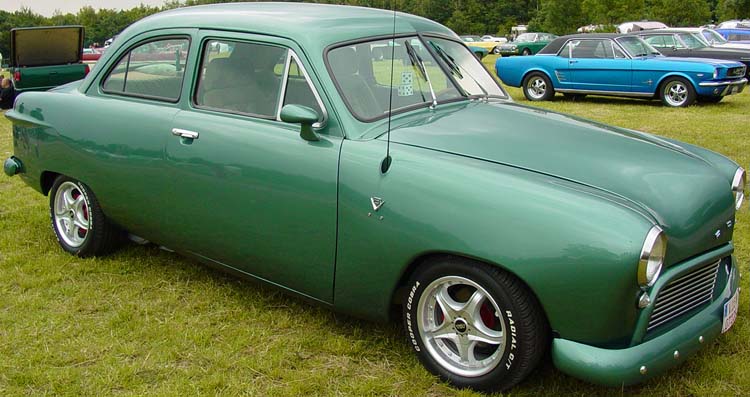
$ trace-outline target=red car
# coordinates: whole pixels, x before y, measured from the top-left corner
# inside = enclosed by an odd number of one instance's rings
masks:
[[[85,48],[83,49],[83,53],[82,60],[85,62],[95,62],[99,60],[104,51],[104,49],[96,48]]]

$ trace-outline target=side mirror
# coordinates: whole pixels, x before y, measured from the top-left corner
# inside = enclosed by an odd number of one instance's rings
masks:
[[[281,121],[289,123],[301,124],[300,133],[300,137],[308,141],[318,141],[319,139],[318,135],[313,130],[312,125],[318,121],[319,117],[318,112],[311,108],[300,105],[290,104],[283,107],[280,114]]]

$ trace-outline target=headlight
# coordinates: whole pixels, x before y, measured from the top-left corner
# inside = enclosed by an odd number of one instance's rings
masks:
[[[739,210],[744,199],[744,190],[746,183],[746,174],[745,170],[741,167],[739,167],[736,172],[733,179],[732,184],[732,191],[734,196],[735,202],[735,206],[736,210]]]
[[[719,75],[719,69],[717,68],[715,68],[713,74],[713,79],[717,79]]]
[[[514,45],[512,46],[511,47],[511,51],[515,51],[517,48],[518,47]]]
[[[647,235],[642,249],[638,266],[637,277],[638,282],[641,287],[649,287],[653,285],[661,273],[667,246],[667,240],[666,236],[658,226],[654,226],[649,231]]]

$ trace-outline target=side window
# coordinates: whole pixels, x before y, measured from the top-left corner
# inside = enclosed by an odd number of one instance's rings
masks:
[[[295,104],[309,107],[317,111],[319,116],[319,121],[322,121],[324,115],[319,103],[311,87],[311,83],[306,78],[302,72],[300,67],[294,57],[292,57],[289,64],[288,77],[283,105]]]
[[[581,40],[573,49],[572,54],[572,58],[588,58],[601,59],[610,58],[614,57],[610,54],[611,48],[602,40]],[[608,46],[610,50],[608,52]]]
[[[123,56],[105,79],[102,88],[104,92],[123,95],[140,96],[171,101],[179,100],[184,74],[185,64],[189,48],[189,40],[185,38],[171,38],[163,40],[151,41],[137,46]]]
[[[665,36],[658,35],[656,36],[644,37],[644,41],[656,48],[665,48],[668,46],[665,42]]]
[[[610,44],[612,47],[613,52],[615,60],[616,59],[626,59],[627,57],[623,51],[613,42],[611,40]]]
[[[275,119],[281,91],[283,65],[287,55],[287,50],[281,47],[245,42],[221,40],[210,40],[205,43],[197,88],[194,97],[196,106]]]
[[[578,40],[571,40],[566,43],[559,53],[559,56],[563,58],[570,58],[571,51],[573,51],[581,42]]]

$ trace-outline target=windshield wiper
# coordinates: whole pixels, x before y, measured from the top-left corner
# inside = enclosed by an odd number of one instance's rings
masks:
[[[459,78],[463,78],[463,75],[460,70],[462,68],[454,61],[456,60],[444,51],[438,44],[432,43],[433,47],[442,60],[446,63],[451,72],[458,76]],[[470,77],[483,93],[480,97],[487,101],[489,100],[489,94],[479,82],[476,78],[475,78],[466,70],[467,75]],[[476,97],[476,95],[472,95],[467,92],[462,88],[461,89],[467,97]]]
[[[418,69],[420,73],[424,79],[428,84],[430,91],[432,99],[432,103],[431,108],[435,108],[437,105],[437,99],[432,85],[428,75],[423,61],[416,52],[414,48],[408,40],[404,41],[407,53],[413,66]]]

